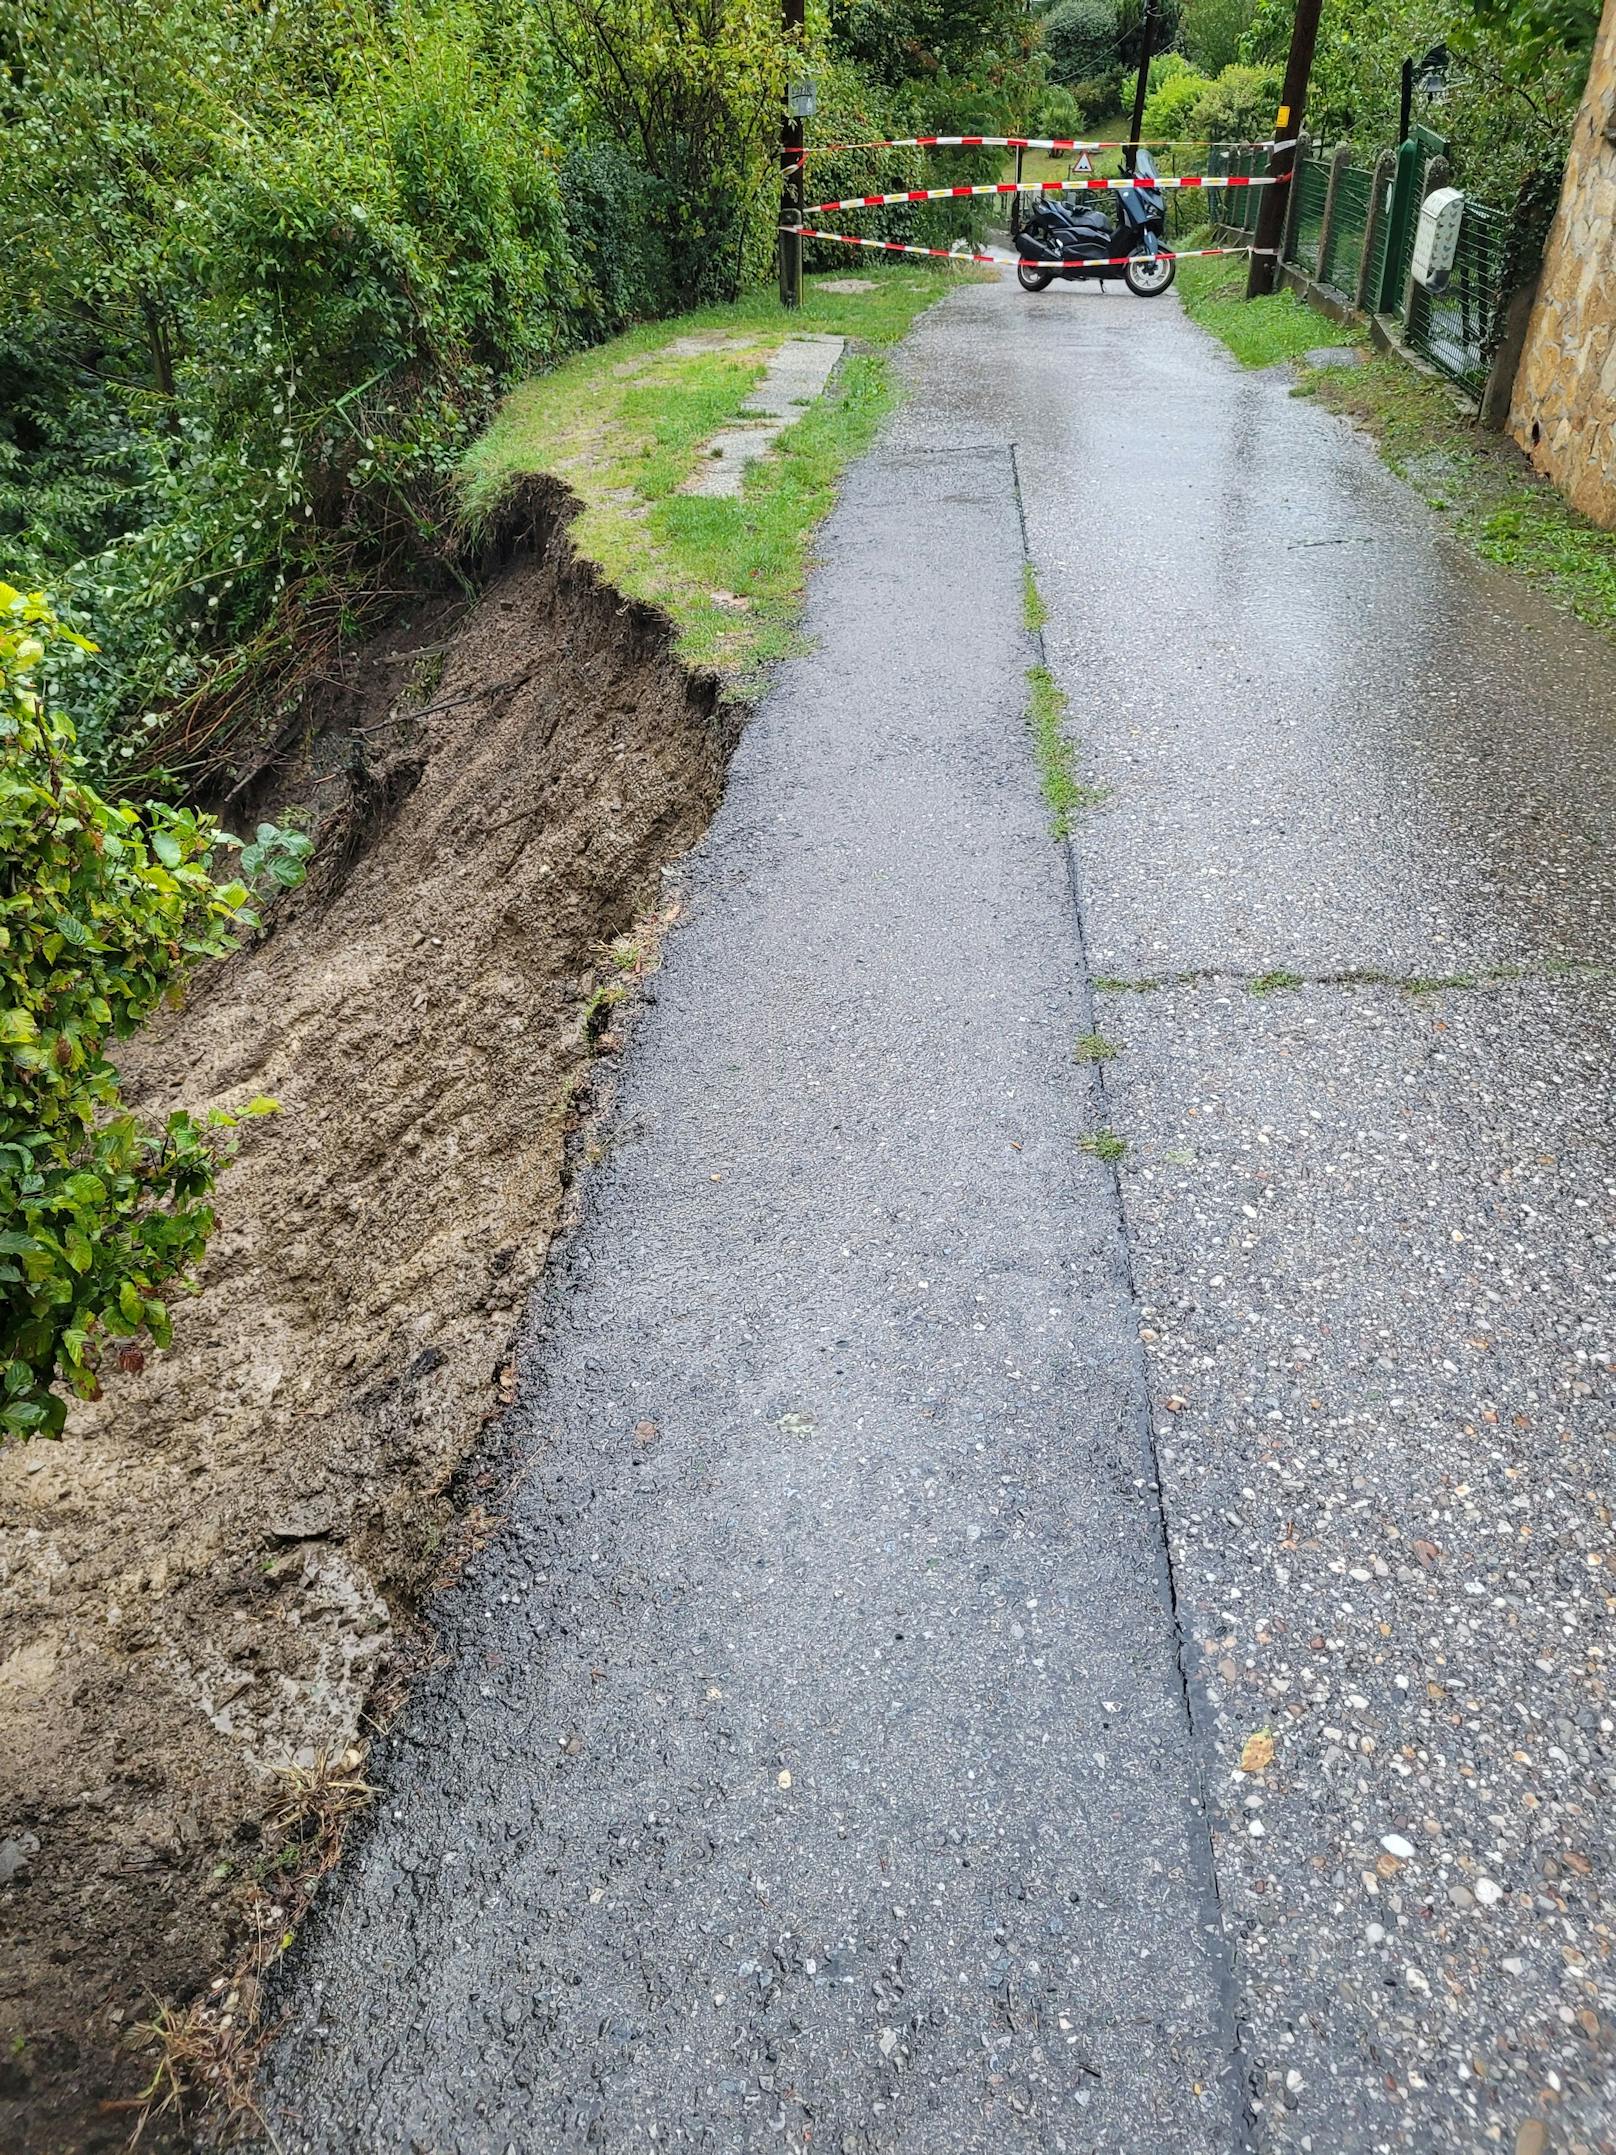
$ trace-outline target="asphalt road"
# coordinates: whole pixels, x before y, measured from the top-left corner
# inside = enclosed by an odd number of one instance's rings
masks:
[[[811,594],[812,653],[788,666],[742,746],[631,1056],[619,1131],[524,1352],[519,1417],[534,1460],[509,1524],[441,1611],[445,1653],[381,1755],[381,1815],[324,1898],[295,1967],[265,2103],[286,2150],[762,2149],[1168,2155],[1613,2148],[1609,1449],[1613,1292],[1610,930],[1616,755],[1609,649],[1456,551],[1343,424],[1234,364],[1165,302],[967,286],[904,348],[910,403],[843,492]],[[1025,727],[1024,546],[1050,609],[1046,656],[1070,695],[1085,777],[1111,790],[1063,849],[1050,840]],[[1077,1149],[1101,1127],[1128,1141],[1118,1168]],[[1073,1043],[1098,1025],[1121,1052],[1085,1066]]]

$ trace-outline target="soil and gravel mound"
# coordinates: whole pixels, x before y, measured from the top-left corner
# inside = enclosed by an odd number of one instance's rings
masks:
[[[273,914],[269,935],[202,982],[188,1007],[130,1045],[130,1091],[149,1112],[277,1096],[283,1112],[251,1126],[223,1181],[203,1296],[179,1312],[174,1348],[73,1418],[63,1441],[0,1453],[0,1773],[0,2144],[17,2154],[119,2145],[131,2119],[103,2108],[140,2079],[128,2033],[162,2000],[185,2000],[232,1959],[247,1924],[274,1918],[276,1844],[263,1825],[280,1767],[342,1752],[399,1664],[416,1608],[464,1527],[450,1483],[501,1401],[505,1355],[560,1218],[581,1087],[616,1036],[605,986],[636,970],[636,923],[654,940],[660,870],[692,845],[716,804],[733,725],[715,684],[680,667],[663,618],[606,590],[568,547],[564,499],[536,490],[515,517],[505,559],[476,601],[427,600],[356,659],[296,759],[256,787],[262,806],[302,797],[323,804],[316,874]]]

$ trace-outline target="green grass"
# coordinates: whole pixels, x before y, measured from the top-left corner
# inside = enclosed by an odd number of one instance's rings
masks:
[[[1126,1155],[1128,1141],[1110,1130],[1102,1130],[1080,1138],[1078,1145],[1079,1151],[1088,1156],[1110,1163],[1118,1162]]]
[[[1074,1048],[1074,1059],[1081,1064],[1094,1064],[1114,1059],[1120,1052],[1119,1045],[1097,1030],[1078,1036]]]
[[[1042,790],[1051,812],[1052,834],[1058,838],[1069,836],[1077,809],[1098,805],[1107,797],[1104,789],[1085,785],[1077,773],[1075,750],[1065,730],[1069,707],[1065,695],[1046,666],[1028,668],[1029,712]]]
[[[1354,326],[1330,321],[1286,290],[1250,302],[1243,298],[1249,265],[1246,256],[1184,260],[1179,263],[1176,282],[1181,301],[1190,318],[1219,338],[1244,367],[1257,368],[1292,359],[1321,346],[1362,342],[1362,332]],[[1187,247],[1213,243],[1209,235],[1198,232],[1181,242]]]
[[[523,476],[549,473],[564,480],[584,505],[572,527],[573,542],[626,595],[660,606],[673,618],[686,662],[713,669],[741,696],[757,693],[764,667],[792,650],[812,533],[832,505],[836,481],[845,464],[869,445],[893,398],[885,352],[960,273],[855,262],[842,274],[868,280],[869,289],[833,295],[808,278],[801,310],[788,314],[772,291],[643,327],[571,359],[513,391],[462,466],[462,491],[468,521],[484,524]],[[840,334],[853,340],[830,387],[748,472],[738,499],[704,498],[679,492],[709,438],[743,412],[774,350],[794,331]]]
[[[1030,634],[1038,634],[1048,622],[1048,610],[1037,584],[1035,574],[1030,561],[1023,564],[1023,615],[1024,625]]]

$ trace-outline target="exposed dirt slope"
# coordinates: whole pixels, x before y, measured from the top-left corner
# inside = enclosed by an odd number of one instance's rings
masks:
[[[269,939],[220,968],[184,1011],[132,1045],[130,1086],[144,1107],[230,1105],[269,1091],[284,1111],[249,1131],[223,1183],[204,1296],[180,1312],[174,1348],[74,1420],[62,1444],[0,1454],[4,1632],[0,1636],[0,1770],[7,1783],[0,1893],[0,2146],[16,2151],[113,2145],[130,2123],[98,2111],[137,2071],[119,2043],[157,1998],[183,1997],[225,1961],[273,1848],[258,1832],[273,1768],[347,1742],[453,1523],[448,1481],[500,1399],[500,1365],[559,1217],[572,1098],[597,1052],[589,998],[616,970],[608,945],[656,903],[659,870],[694,842],[715,804],[728,742],[716,690],[676,665],[660,617],[622,603],[571,557],[554,497],[534,496],[523,545],[449,634],[446,660],[418,723],[387,717],[403,683],[384,637],[372,734],[323,732],[312,753],[349,805],[327,821],[320,874],[283,910]],[[362,781],[341,776],[354,742],[367,750]]]

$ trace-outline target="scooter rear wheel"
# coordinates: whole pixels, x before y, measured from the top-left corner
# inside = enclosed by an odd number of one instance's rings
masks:
[[[1176,275],[1176,261],[1172,256],[1159,253],[1155,255],[1137,255],[1130,258],[1124,268],[1124,279],[1130,291],[1140,297],[1160,296],[1170,288]]]
[[[1022,262],[1017,267],[1018,282],[1025,291],[1036,293],[1045,290],[1053,280],[1053,273]]]

